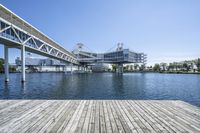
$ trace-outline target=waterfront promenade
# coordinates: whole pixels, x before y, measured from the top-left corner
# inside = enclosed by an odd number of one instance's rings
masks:
[[[0,132],[21,132],[67,132],[65,133],[74,132],[142,132],[200,132],[200,108],[181,101],[159,100],[160,101],[154,100],[85,100],[0,100]]]

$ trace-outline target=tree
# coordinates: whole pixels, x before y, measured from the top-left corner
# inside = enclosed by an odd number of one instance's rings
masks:
[[[168,67],[168,71],[175,69],[174,68],[174,67],[173,63],[170,63]]]
[[[133,71],[133,65],[130,65],[130,70]]]
[[[4,64],[3,66],[4,62],[4,59],[0,58],[0,72],[1,74],[4,70]]]
[[[190,68],[188,64],[185,62],[183,64],[183,68],[188,72]]]
[[[116,64],[112,64],[112,70],[116,71],[117,67]]]
[[[13,66],[9,66],[9,71],[12,72],[16,72],[16,68]]]
[[[128,71],[129,66],[127,65],[123,67],[124,71]]]
[[[195,64],[196,64],[198,71],[199,73],[200,71],[200,58],[198,58]]]
[[[160,72],[160,65],[159,64],[155,64],[153,68],[153,71],[158,72]]]
[[[139,65],[138,64],[134,64],[134,70],[137,70]]]
[[[179,63],[175,62],[173,64],[176,71],[178,70],[178,64]]]
[[[139,69],[141,71],[143,71],[145,68],[145,64],[142,64]]]
[[[166,69],[167,63],[161,63],[160,66],[161,66],[163,71],[167,70]]]

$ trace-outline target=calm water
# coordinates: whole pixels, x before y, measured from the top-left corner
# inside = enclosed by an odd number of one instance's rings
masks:
[[[20,83],[21,75],[20,73],[18,74],[10,74],[10,81],[7,85],[4,81],[4,75],[0,74],[0,99],[146,99],[165,99],[163,100],[171,99],[182,100],[191,103],[195,105],[200,106],[200,75],[169,74],[141,73],[126,73],[122,75],[109,73],[78,74],[71,75],[67,75],[62,73],[36,73],[26,74],[27,82],[24,84]]]

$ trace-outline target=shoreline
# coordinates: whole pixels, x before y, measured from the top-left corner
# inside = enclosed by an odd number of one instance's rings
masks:
[[[168,72],[161,72],[147,71],[125,71],[122,73],[153,73],[168,74],[200,74],[200,72],[179,72],[181,71],[174,72],[170,72],[172,71]],[[53,71],[49,71],[47,72],[25,72],[28,73],[66,73],[66,74],[71,72],[63,72],[61,71],[57,72]],[[88,73],[117,73],[115,72],[73,72],[73,74],[80,74],[85,73],[83,74]],[[20,72],[8,72],[12,74],[15,73],[22,73]],[[0,73],[0,74],[4,74],[5,73]]]

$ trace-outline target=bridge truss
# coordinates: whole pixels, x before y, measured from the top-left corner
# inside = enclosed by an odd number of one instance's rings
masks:
[[[0,4],[0,43],[4,45],[5,45],[5,63],[6,81],[8,81],[9,80],[8,75],[8,48],[16,48],[21,49],[22,69],[22,81],[25,81],[25,51],[31,52],[34,53],[52,58],[57,59],[64,62],[75,64],[79,64],[79,63],[76,58],[73,54],[62,47],[57,43],[34,27],[24,20]]]

